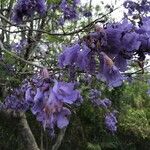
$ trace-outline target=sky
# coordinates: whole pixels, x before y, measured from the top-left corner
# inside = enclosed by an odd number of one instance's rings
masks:
[[[122,5],[125,0],[92,0],[92,6],[101,5],[101,1],[102,2],[107,5],[107,4],[111,5],[109,4],[113,4],[115,8],[116,8]],[[121,8],[116,10],[112,13],[112,17],[116,19],[118,21],[119,19],[120,21],[123,16],[123,10],[124,12],[123,7],[119,7]],[[91,1],[89,0],[81,0],[82,5],[83,4],[88,3]]]

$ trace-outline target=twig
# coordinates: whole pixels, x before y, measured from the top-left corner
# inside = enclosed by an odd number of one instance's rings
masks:
[[[150,67],[150,65],[148,65],[144,67],[143,68],[138,70],[134,72],[129,73],[127,72],[123,74],[128,75],[139,74],[143,74],[144,73],[140,71],[144,71],[142,70],[145,69],[149,67]]]
[[[20,57],[14,53],[9,51],[5,49],[1,41],[0,42],[0,49],[4,52],[19,60],[30,65],[40,68],[46,68],[43,66],[41,66],[34,63],[30,61],[28,61]]]
[[[67,36],[76,34],[80,32],[85,32],[86,29],[93,26],[95,24],[101,21],[101,19],[105,17],[118,9],[123,5],[120,5],[120,6],[109,12],[99,18],[98,18],[91,22],[87,25],[83,27],[80,29],[76,30],[72,32],[68,32],[67,34],[67,32],[61,33],[49,33],[52,31],[47,31],[39,29],[36,30],[36,29],[31,30],[34,31],[44,33],[49,35],[58,36]],[[29,29],[25,29],[22,31],[26,31],[30,30],[30,27],[25,25],[18,25],[14,24],[11,22],[6,18],[2,15],[0,13],[0,18],[4,19],[6,22],[14,26],[21,27],[26,27]],[[4,31],[8,32],[7,30]],[[20,31],[15,31],[18,32]]]
[[[30,29],[30,27],[26,25],[19,25],[15,24],[10,21],[4,16],[1,14],[0,15],[1,20],[2,19],[12,26],[21,27],[26,27]]]

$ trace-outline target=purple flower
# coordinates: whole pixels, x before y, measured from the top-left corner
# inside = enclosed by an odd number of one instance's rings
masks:
[[[126,33],[131,31],[134,27],[134,26],[129,20],[125,18],[124,20],[123,18],[123,21],[117,25],[117,29],[118,27],[121,31],[122,29],[122,33]]]
[[[73,4],[76,5],[80,3],[80,0],[73,0]]]
[[[104,99],[100,99],[99,97],[101,96],[101,92],[95,89],[91,89],[89,95],[89,97],[91,101],[94,105],[95,106],[99,106],[106,109],[110,107],[111,107],[111,101],[110,100],[106,98]]]
[[[75,8],[73,7],[67,7],[64,12],[64,20],[71,20],[77,18],[77,14]]]
[[[123,5],[124,5],[124,7],[128,9],[128,13],[131,14],[138,8],[138,4],[130,0],[126,0],[128,1],[125,1]]]
[[[62,10],[66,8],[67,6],[67,1],[66,0],[62,0],[61,5],[60,3],[60,7]]]
[[[59,82],[55,80],[54,85],[55,86],[51,86],[53,85],[49,77],[47,69],[43,69],[38,76],[34,76],[29,80],[24,80],[22,85],[21,88],[16,88],[18,89],[13,90],[13,94],[7,96],[3,104],[0,104],[0,109],[10,109],[16,111],[26,111],[30,109],[32,113],[36,116],[37,120],[43,125],[44,129],[48,129],[51,130],[51,135],[54,135],[54,131],[56,127],[60,128],[61,129],[65,127],[69,124],[69,116],[71,115],[71,111],[66,107],[64,106],[79,105],[82,101],[82,96],[81,96],[79,91],[75,89],[75,84],[73,83]]]
[[[96,76],[99,78],[103,81],[107,81],[105,82],[107,83],[109,87],[117,87],[121,85],[122,85],[123,81],[123,78],[118,69],[114,64],[112,60],[103,52],[101,52],[100,55],[100,71],[98,75]]]
[[[149,28],[150,21],[150,17],[146,17],[146,18],[143,17],[140,24],[139,28],[136,29],[136,32],[140,34],[148,34],[146,33],[150,34],[150,26]]]
[[[42,88],[37,88],[36,91],[36,93],[34,97],[34,103],[36,103],[38,101],[42,101],[44,96],[44,92],[40,89]]]
[[[150,97],[150,88],[147,92],[147,93]]]
[[[45,0],[36,0],[36,4],[37,12],[42,15],[44,15],[47,9],[47,8]]]
[[[63,17],[60,17],[58,20],[58,25],[59,25],[63,26],[65,22],[65,21]]]
[[[57,118],[57,127],[61,129],[67,126],[68,126],[69,122],[68,118],[71,114],[70,110],[64,107],[61,111],[61,112],[58,113]]]
[[[141,11],[144,11],[146,13],[150,11],[150,2],[147,1],[149,0],[142,0],[141,3]]]
[[[94,41],[92,48],[98,48],[98,49],[102,47],[106,47],[107,45],[107,35],[104,29],[98,26],[95,26],[95,28],[96,32],[93,32],[89,34],[91,39]],[[100,44],[99,45],[98,47],[97,44],[94,43],[96,42]]]
[[[24,17],[25,16],[29,18],[30,17],[34,15],[34,14],[36,10],[39,14],[43,15],[45,13],[46,9],[46,5],[45,0],[17,0],[17,1],[13,9],[12,20],[16,23],[18,24],[22,22]]]
[[[94,106],[98,106],[103,108],[106,109],[110,108],[111,106],[111,101],[110,100],[106,98],[104,99],[100,99],[99,97],[101,96],[101,92],[95,89],[91,89],[90,92],[89,97],[91,101],[94,105]]]
[[[80,45],[79,44],[75,44],[75,45],[70,46],[72,47],[67,47],[64,51],[59,57],[58,60],[59,58],[58,62],[59,60],[59,65],[60,67],[64,67],[70,65],[74,65],[77,59],[78,53],[80,50]]]
[[[98,106],[100,106],[106,109],[112,106],[110,105],[112,104],[110,100],[106,98],[104,99],[99,101]]]
[[[88,72],[90,74],[94,74],[96,70],[96,64],[95,53],[96,52],[92,51],[88,54],[88,58],[89,62],[87,62],[88,64],[86,69],[85,72]]]
[[[94,54],[91,50],[85,43],[84,41],[82,44],[81,42],[81,47],[78,43],[66,48],[65,49],[63,53],[61,54],[60,55],[58,59],[59,63],[59,67],[63,67],[67,66],[70,67],[70,70],[73,66],[75,69],[79,68],[80,70],[84,70],[86,72],[93,73],[95,71],[96,63]]]
[[[34,103],[33,102],[33,98],[34,100],[35,93],[31,87],[29,87],[25,92],[25,101],[30,104]]]
[[[40,85],[36,86],[35,93],[36,93],[33,99],[33,103],[34,103],[31,109],[32,113],[34,114],[38,114],[38,115],[43,112],[43,110],[49,98],[50,92],[50,84],[49,80],[43,80]]]
[[[143,50],[149,50],[150,48],[150,35],[146,34],[142,34],[139,36],[139,40],[141,43],[140,49]]]
[[[123,49],[124,49],[129,52],[131,52],[139,49],[139,48],[141,44],[141,42],[139,40],[139,34],[138,34],[134,32],[130,33],[127,33],[123,36],[122,41]]]
[[[77,18],[76,3],[77,5],[78,1],[74,1],[73,4],[74,5],[72,5],[68,3],[67,2],[66,0],[62,0],[61,5],[60,3],[60,8],[63,13],[63,16],[64,20],[71,20]]]
[[[124,55],[120,53],[120,54],[117,55],[114,60],[115,65],[119,70],[124,72],[125,71],[127,70],[127,59],[126,59],[122,56]]]
[[[53,89],[52,89],[57,99],[65,103],[72,104],[78,99],[78,94],[79,94],[77,90],[74,90],[74,83],[56,82],[58,81],[56,81],[54,86]]]
[[[44,129],[51,129],[51,131],[54,135],[54,130],[56,126],[61,129],[66,127],[67,125],[68,127],[69,121],[69,117],[71,114],[70,110],[68,108],[62,107],[58,110],[55,110],[55,111],[52,109],[46,107],[44,108],[42,113],[38,113],[37,116],[37,120],[41,122],[43,125]]]
[[[91,50],[92,49],[88,48],[84,43],[82,46],[82,50],[81,48],[80,51],[78,51],[76,63],[76,66],[80,68],[82,70],[87,70],[87,69],[90,64],[89,58],[89,54]]]
[[[89,93],[89,97],[92,102],[96,99],[98,99],[101,95],[101,91],[99,91],[96,89],[91,89]]]
[[[85,11],[84,13],[83,11],[83,16],[87,17],[91,17],[92,15],[91,11]]]
[[[136,31],[139,35],[140,33],[139,38],[139,40],[141,43],[140,49],[143,50],[149,50],[150,48],[150,27],[149,26],[150,22],[150,18],[148,17],[144,18],[142,18],[142,24]]]
[[[32,108],[32,113],[37,116],[37,120],[41,122],[45,130],[46,128],[51,129],[51,131],[54,135],[54,130],[56,126],[59,128],[63,128],[67,126],[69,123],[69,117],[71,114],[70,110],[64,106],[66,103],[72,105],[70,104],[74,104],[80,100],[80,103],[82,99],[78,90],[74,90],[74,84],[72,83],[61,82],[55,81],[55,83],[53,87],[46,90],[42,90],[44,89],[42,88],[44,85],[43,83],[40,88],[38,86],[36,94],[34,98],[34,104]]]
[[[120,52],[122,45],[121,44],[122,30],[121,30],[117,28],[108,27],[106,30],[107,37],[107,41],[108,53],[114,54],[118,54]]]
[[[147,83],[150,85],[150,79],[148,79]]]
[[[6,97],[5,100],[1,106],[2,106],[2,109],[9,109],[17,111],[27,111],[29,108],[29,104],[24,101],[24,99],[21,94],[22,94],[20,90],[19,96],[14,90],[14,93]]]
[[[112,133],[116,132],[117,130],[117,128],[116,123],[117,125],[116,113],[114,112],[109,112],[111,113],[107,113],[105,117],[105,124],[107,129]]]
[[[117,23],[108,24],[105,30],[105,31],[107,34],[107,46],[106,46],[108,50],[107,49],[107,54],[108,54],[114,57],[114,55],[119,54],[117,53],[121,53],[119,52],[124,48],[122,44],[122,40],[124,42],[122,39],[124,36],[126,34],[132,30],[133,28],[133,24],[126,19],[125,19],[120,23],[121,22]],[[130,46],[129,44],[130,48],[132,45]],[[138,36],[137,34],[136,36]],[[137,44],[136,42],[135,44]],[[137,38],[136,39],[137,41]]]
[[[142,13],[148,13],[150,10],[150,2],[149,2],[146,0],[142,0],[141,2],[137,3],[130,0],[128,0],[124,2],[124,7],[128,9],[128,14],[130,15],[135,14],[136,11]]]
[[[22,51],[23,53],[23,50],[27,44],[27,40],[25,39],[20,40],[18,43],[12,43],[11,45],[11,49],[17,53],[20,54]]]
[[[23,0],[17,0],[17,1],[14,7],[13,12],[12,20],[16,23],[21,23],[23,19],[23,16],[31,17],[32,16],[34,11],[33,12],[33,8],[35,4],[34,0],[32,3],[31,0],[25,0],[27,1]]]

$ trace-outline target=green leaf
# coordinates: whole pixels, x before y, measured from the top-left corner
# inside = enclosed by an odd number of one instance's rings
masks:
[[[47,39],[50,41],[48,42],[63,42],[64,41],[63,37],[50,35],[48,37],[47,35]]]
[[[47,3],[50,4],[58,4],[62,1],[58,0],[47,0]]]
[[[101,150],[101,149],[100,145],[96,144],[88,143],[87,147],[88,149],[89,150]]]

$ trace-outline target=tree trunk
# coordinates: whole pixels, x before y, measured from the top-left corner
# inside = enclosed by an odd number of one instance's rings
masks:
[[[41,150],[38,147],[38,146],[35,140],[34,135],[33,135],[28,123],[26,117],[25,113],[16,113],[13,111],[0,111],[0,117],[5,118],[6,121],[10,122],[14,122],[18,129],[18,134],[21,138],[22,144],[24,150]]]
[[[18,129],[20,134],[22,138],[22,140],[25,150],[41,150],[39,149],[34,137],[27,121],[25,114],[24,114],[19,118],[18,122],[19,120],[18,124],[19,122]]]

